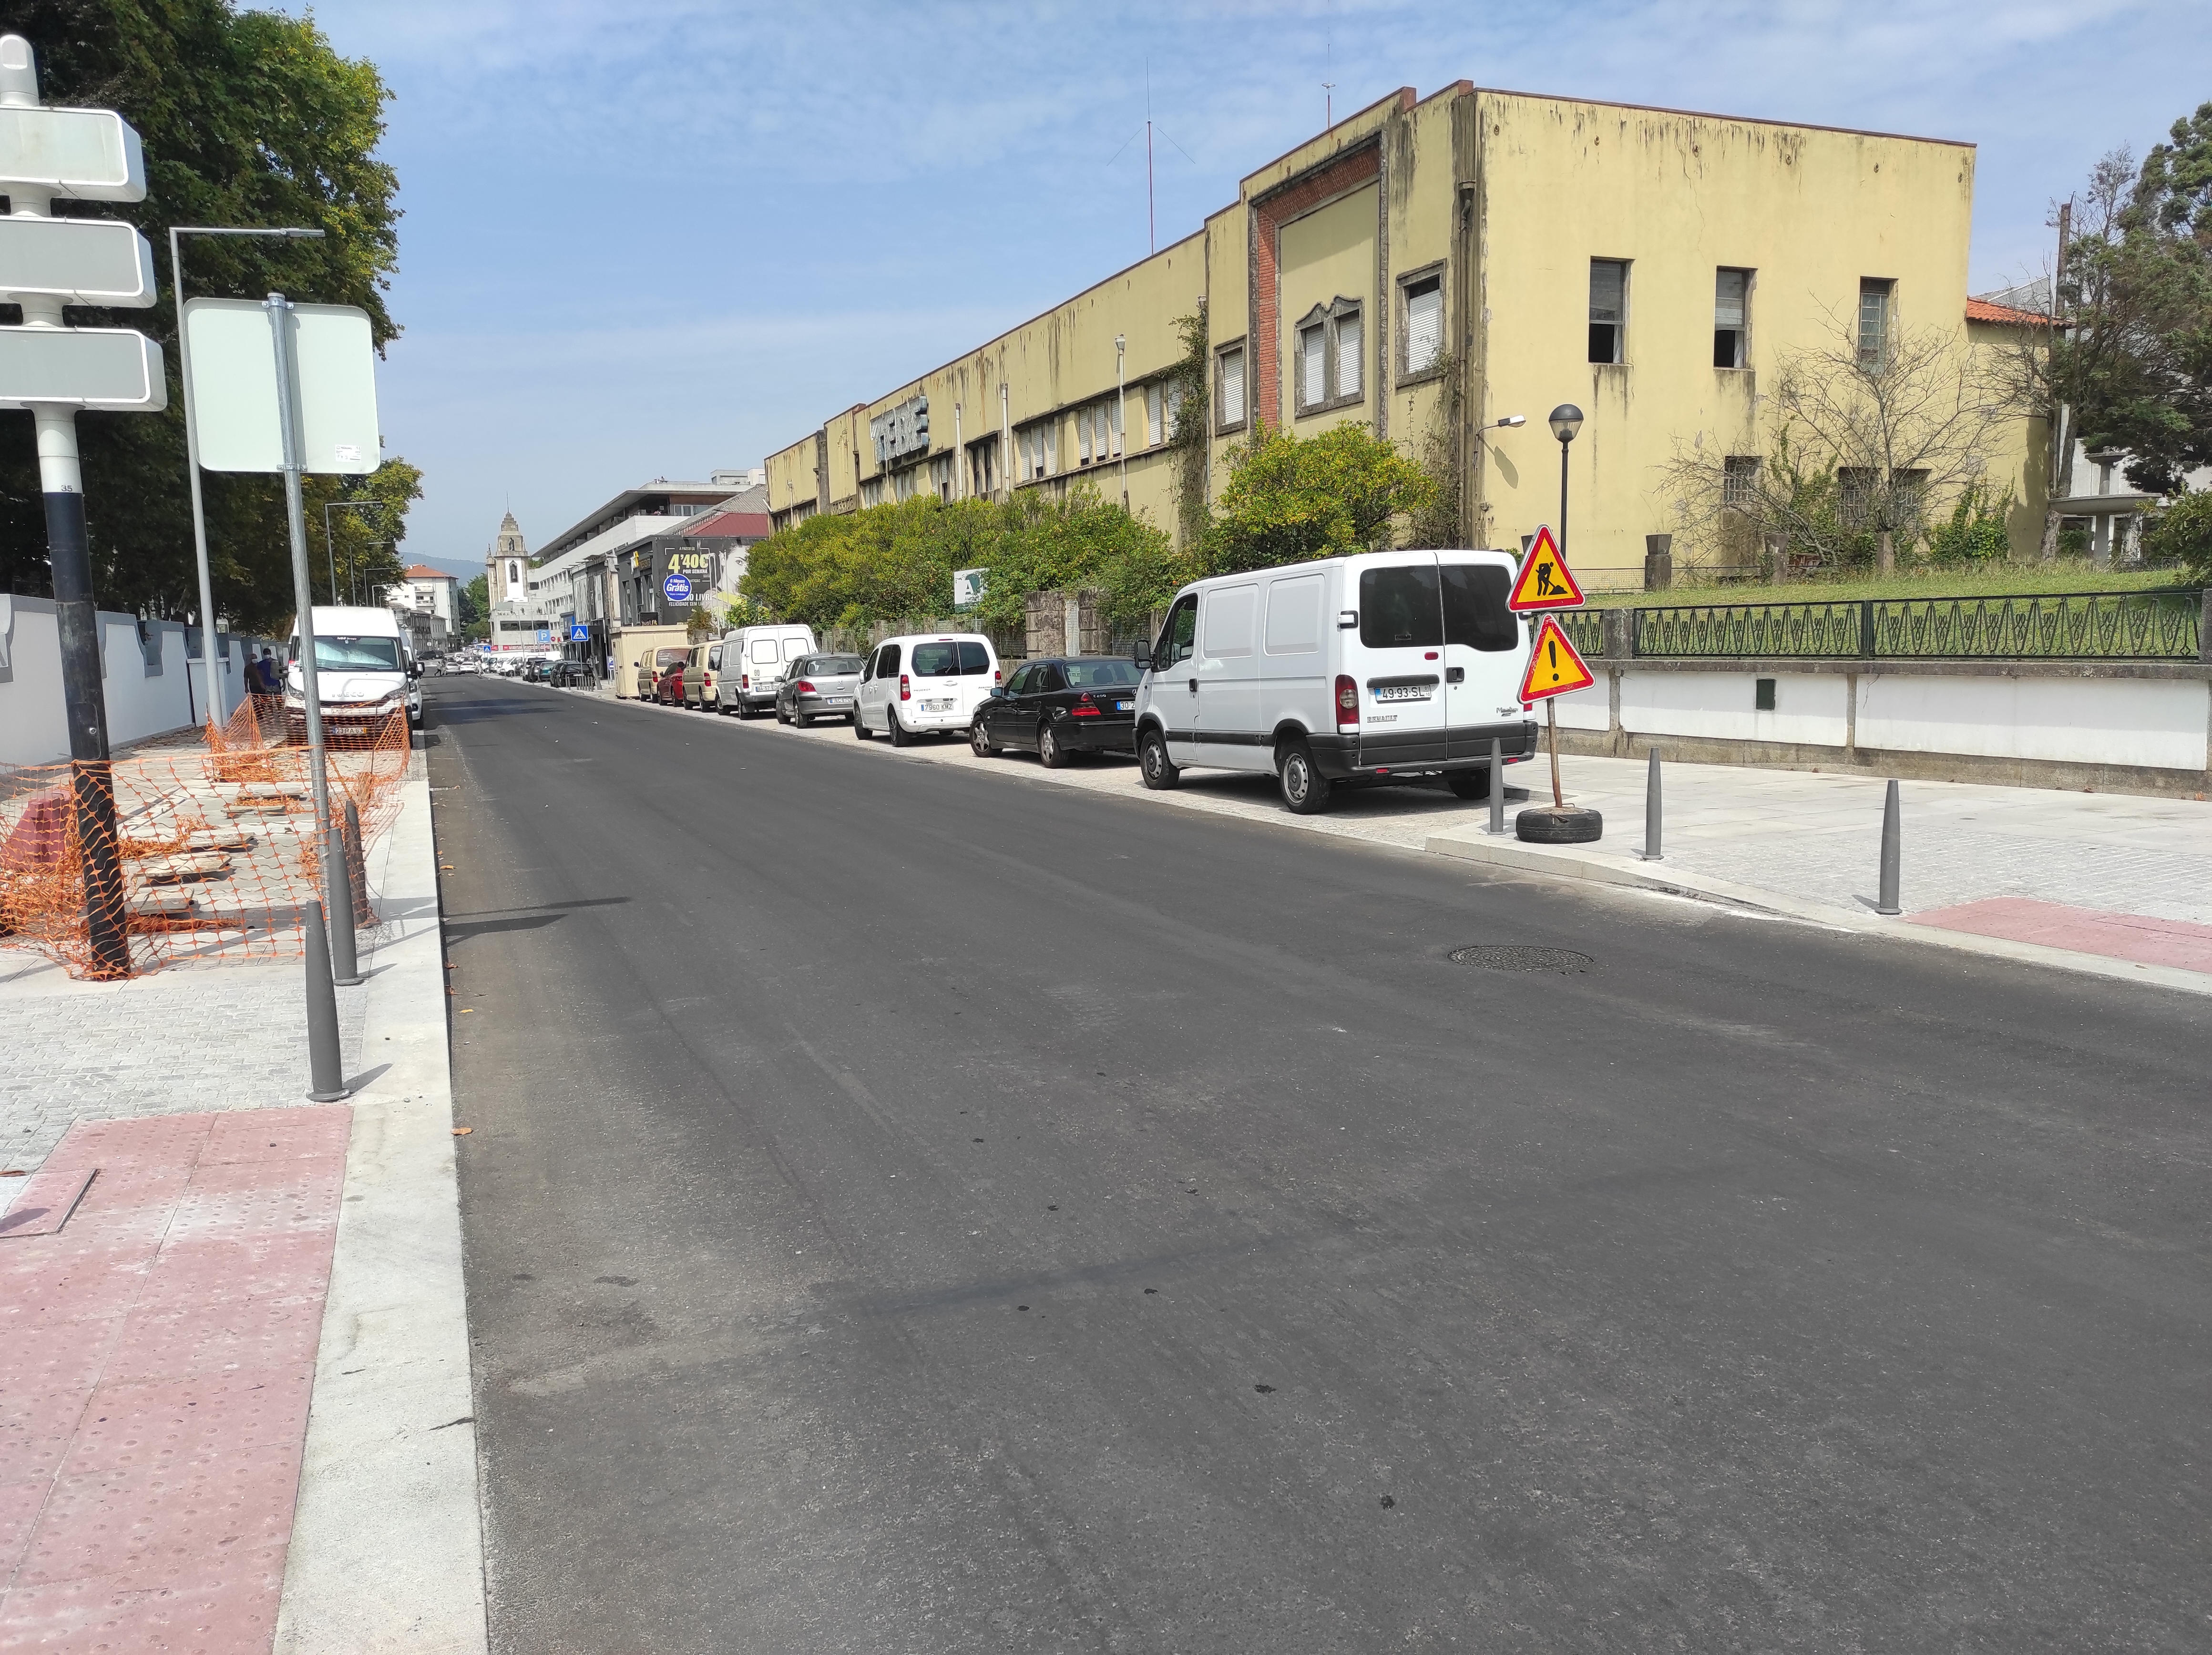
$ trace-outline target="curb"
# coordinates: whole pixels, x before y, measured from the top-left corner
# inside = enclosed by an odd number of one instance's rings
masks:
[[[1486,834],[1478,837],[1455,834],[1431,835],[1421,846],[1425,852],[1529,873],[1667,894],[1718,903],[1854,933],[1938,947],[1969,954],[2212,997],[2212,974],[1912,924],[1906,920],[1809,901],[1659,864],[1622,864],[1578,849],[1526,845],[1514,840],[1492,840]]]
[[[360,1062],[367,1073],[355,1097],[341,1209],[274,1648],[283,1655],[385,1651],[418,1655],[481,1655],[488,1647],[477,1468],[456,1172],[441,917],[426,761],[418,749],[398,816],[382,840],[380,917],[386,930],[371,964]]]

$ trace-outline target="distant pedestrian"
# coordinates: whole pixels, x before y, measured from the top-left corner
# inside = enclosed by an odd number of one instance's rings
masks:
[[[254,664],[255,688],[258,694],[276,694],[281,693],[282,687],[277,676],[273,654],[268,647],[263,646]]]

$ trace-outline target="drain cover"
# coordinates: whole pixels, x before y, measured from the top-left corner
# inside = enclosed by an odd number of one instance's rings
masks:
[[[1587,972],[1594,963],[1591,956],[1571,950],[1542,947],[1480,945],[1465,947],[1452,951],[1449,957],[1454,962],[1487,969],[1528,973],[1555,973],[1570,974]]]

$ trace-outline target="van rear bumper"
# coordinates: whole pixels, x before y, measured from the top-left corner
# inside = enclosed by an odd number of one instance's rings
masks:
[[[1506,761],[1534,756],[1538,743],[1534,720],[1518,719],[1450,728],[1440,742],[1437,731],[1358,737],[1317,734],[1307,737],[1316,770],[1328,779],[1340,780],[1384,774],[1412,776],[1487,767],[1492,741],[1498,741]]]

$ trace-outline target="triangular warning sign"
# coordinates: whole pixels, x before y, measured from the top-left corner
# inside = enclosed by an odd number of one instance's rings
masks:
[[[1540,525],[1524,560],[1509,599],[1509,609],[1516,612],[1580,606],[1584,601],[1583,593],[1563,558],[1547,525]]]
[[[1518,697],[1523,704],[1594,686],[1595,677],[1554,618],[1547,615],[1540,623]]]

